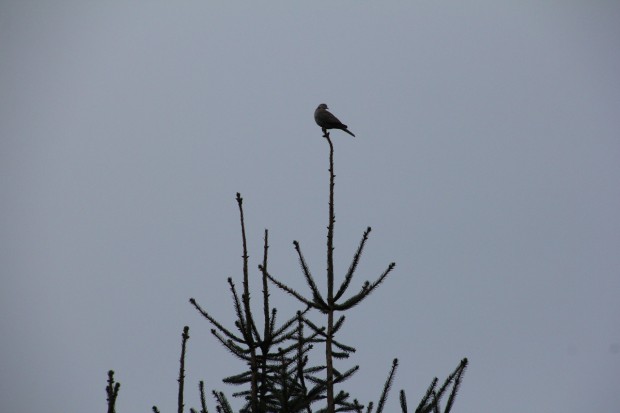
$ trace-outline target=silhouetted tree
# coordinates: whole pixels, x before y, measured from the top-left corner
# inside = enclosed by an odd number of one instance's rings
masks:
[[[350,400],[350,393],[342,389],[335,391],[360,368],[356,365],[342,372],[336,365],[336,360],[349,358],[356,348],[339,341],[336,336],[345,323],[345,313],[363,301],[382,283],[395,267],[393,262],[372,282],[365,281],[360,290],[345,297],[350,286],[371,231],[369,226],[364,232],[346,273],[338,284],[334,268],[335,186],[334,159],[334,147],[327,130],[323,129],[325,139],[329,146],[329,205],[327,230],[325,292],[321,291],[305,259],[299,241],[292,242],[308,289],[308,294],[304,295],[277,279],[268,269],[268,230],[264,232],[263,259],[258,269],[262,282],[262,320],[258,320],[251,306],[249,258],[242,196],[237,192],[236,200],[239,208],[242,248],[242,286],[240,294],[232,278],[228,278],[236,320],[232,329],[220,323],[191,297],[190,302],[212,325],[211,333],[232,355],[244,362],[246,369],[223,379],[224,383],[241,386],[242,390],[232,394],[244,400],[240,413],[282,413],[313,412],[317,403],[321,403],[317,413],[359,412],[373,413],[375,403],[371,402],[364,406],[356,399]],[[468,362],[464,358],[441,387],[437,387],[438,379],[434,378],[416,408],[415,413],[450,413]],[[297,299],[302,307],[281,324],[277,323],[277,309],[270,306],[269,282]],[[178,413],[183,413],[186,345],[189,338],[189,327],[183,329],[178,394]],[[376,413],[382,413],[398,367],[398,359],[394,360],[376,406]],[[110,370],[107,389],[108,413],[115,413],[115,404],[120,384],[115,382]],[[218,413],[234,413],[224,392],[214,390],[215,408]],[[324,351],[325,364],[309,365],[310,354],[318,343]],[[208,413],[203,381],[199,385],[201,413]],[[325,325],[318,325],[308,317],[310,313],[323,314]],[[403,413],[408,413],[405,391],[400,390],[400,405]],[[441,403],[445,395],[448,399],[442,409]],[[152,411],[160,413],[155,405]]]

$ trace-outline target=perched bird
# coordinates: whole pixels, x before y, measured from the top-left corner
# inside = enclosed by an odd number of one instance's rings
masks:
[[[326,104],[322,103],[316,108],[314,115],[315,121],[324,131],[324,133],[326,129],[339,129],[355,137],[355,135],[347,129],[347,125],[343,124],[340,120],[327,110],[328,108]]]

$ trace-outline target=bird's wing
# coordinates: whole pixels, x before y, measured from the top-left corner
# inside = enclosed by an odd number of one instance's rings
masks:
[[[341,126],[342,124],[340,120],[331,113],[327,111],[324,112],[325,116],[325,117],[324,121],[330,126]]]

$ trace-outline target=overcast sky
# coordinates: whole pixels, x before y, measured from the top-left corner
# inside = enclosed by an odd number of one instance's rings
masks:
[[[299,239],[314,276],[324,281],[328,186],[328,147],[313,119],[313,110],[323,101],[358,137],[332,132],[336,153],[336,268],[341,278],[367,225],[374,228],[352,288],[378,276],[392,260],[398,265],[387,282],[349,315],[341,340],[358,348],[354,358],[339,365],[362,367],[347,388],[363,403],[377,399],[394,356],[401,362],[388,410],[398,412],[397,391],[404,388],[414,406],[434,376],[444,379],[464,356],[471,361],[455,406],[457,412],[611,412],[620,410],[620,14],[617,1],[554,1],[262,2],[202,2],[1,1],[0,8],[0,410],[4,412],[104,412],[106,372],[113,368],[121,385],[117,412],[148,412],[155,403],[164,413],[176,410],[176,384],[182,327],[190,326],[186,406],[199,406],[197,382],[232,393],[220,380],[243,369],[209,334],[210,325],[187,302],[191,296],[229,327],[234,320],[226,276],[241,282],[241,251],[236,192],[244,196],[255,299],[261,296],[257,266],[261,259],[263,229],[270,229],[270,267],[274,275],[302,291],[304,286],[291,241]],[[271,293],[283,319],[300,306],[275,288]]]

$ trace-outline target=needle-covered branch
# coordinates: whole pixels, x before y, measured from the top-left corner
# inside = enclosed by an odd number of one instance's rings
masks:
[[[213,334],[219,342],[229,351],[234,355],[244,361],[248,361],[247,355],[249,351],[246,347],[242,347],[238,345],[233,341],[229,339],[225,339],[224,337],[220,335],[218,331],[214,329],[211,329],[212,336]],[[242,342],[243,345],[247,343]]]
[[[444,383],[439,390],[435,390],[437,385],[438,379],[434,378],[425,395],[421,400],[415,412],[420,413],[441,412],[440,402],[446,391],[452,385],[449,397],[444,410],[444,413],[449,413],[451,410],[457,393],[460,387],[462,376],[464,373],[468,364],[467,357],[461,361],[457,367],[446,379]]]
[[[184,400],[183,402],[184,394],[185,372],[185,363],[186,345],[189,338],[189,327],[185,325],[182,335],[182,349],[180,359],[180,368],[178,381],[179,385],[178,394],[178,413],[183,413],[184,405]]]
[[[222,325],[215,319],[208,314],[196,301],[194,298],[190,298],[190,303],[213,325],[220,331],[226,335],[230,339],[238,343],[245,343],[244,339],[238,337],[229,330]]]
[[[375,289],[380,285],[394,268],[396,263],[391,263],[381,276],[374,282],[371,285],[370,282],[366,281],[358,294],[350,298],[341,304],[337,304],[333,307],[339,311],[344,311],[349,309],[356,305],[364,299]]]
[[[284,331],[288,329],[293,323],[298,322],[301,318],[303,321],[303,317],[310,309],[310,307],[307,307],[306,309],[302,311],[298,311],[296,315],[290,319],[280,327],[274,332],[274,336],[278,336]]]
[[[204,381],[200,381],[199,384],[199,388],[201,405],[201,409],[200,413],[209,413],[207,408],[206,401],[204,383]]]
[[[394,378],[398,365],[398,359],[394,359],[390,372],[386,381],[378,403],[377,405],[377,409],[376,413],[382,413],[387,399],[388,394],[393,382]]]
[[[307,283],[311,289],[314,302],[318,305],[326,309],[328,306],[321,294],[312,276],[308,266],[305,261],[304,257],[301,251],[300,245],[298,241],[294,241],[293,243],[298,254],[299,261],[302,268],[302,271]]]
[[[264,269],[261,264],[259,266],[259,270],[264,271],[265,275],[277,286],[284,291],[296,298],[303,303],[309,307],[318,308],[316,304],[309,300],[304,297],[293,289],[289,287],[285,284],[279,281],[269,274],[269,272]]]
[[[108,377],[106,389],[108,406],[107,411],[109,413],[116,413],[115,407],[116,401],[120,387],[120,383],[114,381],[114,371],[109,369],[108,373]]]
[[[212,393],[217,403],[218,412],[219,410],[223,413],[233,413],[232,407],[230,405],[226,397],[223,392],[213,391]]]
[[[269,298],[268,279],[263,272],[262,274],[263,292],[263,306],[264,324],[264,328],[263,337],[268,337],[273,331],[274,324],[270,321]],[[264,232],[263,263],[262,264],[263,268],[268,269],[268,251],[269,247],[268,240],[268,231],[266,228]],[[275,318],[275,312],[274,315]]]
[[[366,241],[368,240],[369,234],[371,231],[371,227],[368,227],[364,233],[350,266],[348,270],[344,280],[334,298],[336,302],[344,293],[348,287],[351,281],[358,264],[364,248]]]
[[[415,411],[416,413],[420,413],[424,411],[423,409],[427,404],[433,393],[435,388],[438,381],[438,377],[435,377],[431,382],[425,394],[420,401]]]
[[[408,413],[406,397],[404,390],[401,390],[400,393],[400,397],[399,397],[402,413]]]

